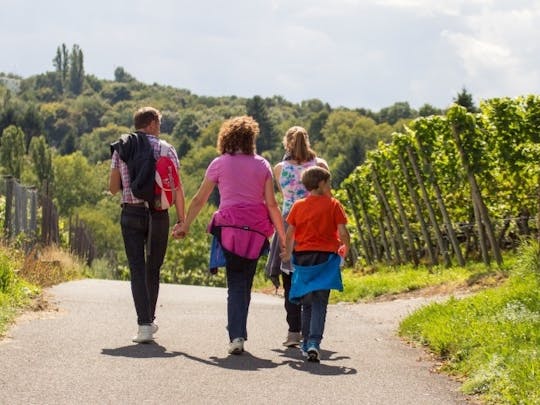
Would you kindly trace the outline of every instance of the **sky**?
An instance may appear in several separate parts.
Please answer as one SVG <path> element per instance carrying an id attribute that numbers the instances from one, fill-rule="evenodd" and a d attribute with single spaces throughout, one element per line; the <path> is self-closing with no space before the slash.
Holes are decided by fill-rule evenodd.
<path id="1" fill-rule="evenodd" d="M 416 109 L 427 103 L 439 108 L 446 108 L 463 88 L 473 95 L 475 103 L 488 98 L 540 93 L 540 0 L 179 0 L 80 0 L 0 0 L 0 72 L 16 74 L 25 77 L 54 70 L 52 62 L 58 46 L 64 43 L 70 48 L 77 43 L 83 51 L 85 72 L 101 79 L 114 79 L 114 69 L 122 67 L 139 81 L 189 89 L 193 94 L 210 96 L 271 97 L 277 94 L 294 103 L 316 98 L 334 107 L 367 108 L 375 111 L 398 102 L 407 102 Z"/>

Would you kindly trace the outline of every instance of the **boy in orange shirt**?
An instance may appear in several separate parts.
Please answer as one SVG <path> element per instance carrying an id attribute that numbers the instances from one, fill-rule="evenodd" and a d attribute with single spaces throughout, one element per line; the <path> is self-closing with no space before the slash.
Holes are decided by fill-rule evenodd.
<path id="1" fill-rule="evenodd" d="M 346 256 L 350 246 L 350 238 L 346 226 L 347 220 L 342 206 L 330 193 L 330 173 L 324 168 L 314 166 L 305 170 L 302 175 L 302 182 L 309 192 L 308 197 L 295 201 L 287 218 L 286 250 L 282 255 L 282 261 L 293 260 L 294 270 L 289 298 L 291 302 L 302 303 L 302 332 L 303 336 L 302 351 L 309 361 L 320 361 L 320 343 L 323 337 L 329 295 L 331 289 L 343 290 L 340 270 L 341 256 Z"/>

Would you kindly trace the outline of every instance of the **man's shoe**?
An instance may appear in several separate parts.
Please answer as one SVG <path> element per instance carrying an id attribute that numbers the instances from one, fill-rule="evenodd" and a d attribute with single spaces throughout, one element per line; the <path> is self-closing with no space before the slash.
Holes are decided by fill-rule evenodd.
<path id="1" fill-rule="evenodd" d="M 286 340 L 282 344 L 287 347 L 292 347 L 300 345 L 302 338 L 302 336 L 300 332 L 288 332 Z"/>
<path id="2" fill-rule="evenodd" d="M 153 341 L 153 335 L 154 327 L 150 324 L 142 324 L 144 325 L 139 325 L 137 335 L 131 340 L 136 343 L 148 343 Z"/>
<path id="3" fill-rule="evenodd" d="M 308 346 L 307 353 L 307 360 L 311 362 L 319 362 L 320 360 L 320 349 L 318 344 L 314 343 L 310 343 Z"/>
<path id="4" fill-rule="evenodd" d="M 230 341 L 228 352 L 229 354 L 233 354 L 237 355 L 242 353 L 244 350 L 244 338 L 238 337 L 240 338 L 234 338 L 231 343 Z"/>

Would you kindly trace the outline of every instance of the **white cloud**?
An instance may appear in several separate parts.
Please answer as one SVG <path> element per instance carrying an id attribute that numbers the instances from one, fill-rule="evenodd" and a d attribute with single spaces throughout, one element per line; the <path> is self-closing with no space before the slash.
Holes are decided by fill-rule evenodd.
<path id="1" fill-rule="evenodd" d="M 331 104 L 378 109 L 399 101 L 408 101 L 415 108 L 426 102 L 441 107 L 446 106 L 464 85 L 477 98 L 540 92 L 540 0 L 497 1 L 493 0 L 235 0 L 227 2 L 216 0 L 157 0 L 113 1 L 96 0 L 76 4 L 67 0 L 50 0 L 28 6 L 29 0 L 0 0 L 5 7 L 0 15 L 0 71 L 28 76 L 52 69 L 52 59 L 57 46 L 63 43 L 80 45 L 84 53 L 86 71 L 101 78 L 112 78 L 115 67 L 122 66 L 139 80 L 187 88 L 197 94 L 214 95 L 269 96 L 279 94 L 292 101 L 315 97 Z"/>

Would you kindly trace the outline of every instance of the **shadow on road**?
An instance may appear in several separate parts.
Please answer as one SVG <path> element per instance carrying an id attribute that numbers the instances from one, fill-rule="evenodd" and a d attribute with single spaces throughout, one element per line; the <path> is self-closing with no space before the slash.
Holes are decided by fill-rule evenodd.
<path id="1" fill-rule="evenodd" d="M 287 364 L 292 368 L 296 370 L 318 375 L 352 375 L 357 374 L 357 370 L 353 368 L 327 364 L 328 363 L 351 358 L 347 356 L 334 356 L 336 352 L 325 350 L 321 350 L 321 362 L 319 363 L 308 362 L 303 358 L 299 349 L 297 348 L 288 348 L 286 349 L 274 349 L 273 351 L 277 353 L 282 357 L 291 359 L 295 361 L 286 361 L 282 364 Z"/>
<path id="2" fill-rule="evenodd" d="M 103 348 L 101 354 L 112 356 L 126 357 L 137 358 L 162 358 L 175 357 L 181 355 L 181 353 L 175 352 L 167 352 L 166 348 L 156 343 L 151 343 L 147 344 L 135 344 L 111 349 Z"/>
<path id="3" fill-rule="evenodd" d="M 137 358 L 169 358 L 181 356 L 194 361 L 211 366 L 234 370 L 249 371 L 256 371 L 266 369 L 270 369 L 286 365 L 296 370 L 318 375 L 353 375 L 357 373 L 357 369 L 329 364 L 328 363 L 350 358 L 345 356 L 334 357 L 335 352 L 323 350 L 321 353 L 323 359 L 321 363 L 315 363 L 307 362 L 301 355 L 299 349 L 272 350 L 285 360 L 280 363 L 273 362 L 272 360 L 260 358 L 246 352 L 241 355 L 232 355 L 222 358 L 213 356 L 207 359 L 198 357 L 182 352 L 173 351 L 169 353 L 166 348 L 154 342 L 147 344 L 137 344 L 110 349 L 106 348 L 102 349 L 102 355 Z"/>

